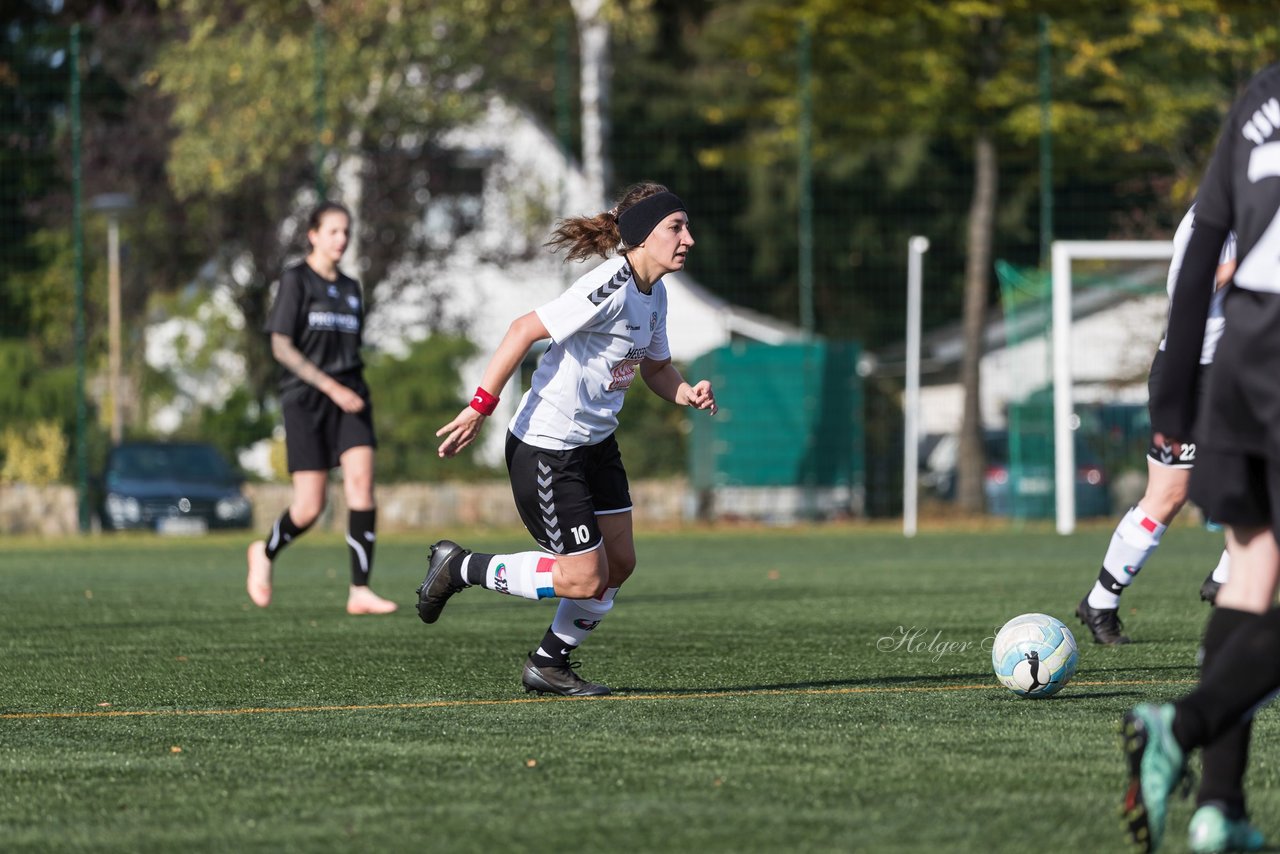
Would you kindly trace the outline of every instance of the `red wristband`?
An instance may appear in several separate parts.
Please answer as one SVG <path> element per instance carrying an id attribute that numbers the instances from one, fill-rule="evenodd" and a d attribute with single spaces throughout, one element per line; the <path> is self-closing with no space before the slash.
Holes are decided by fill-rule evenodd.
<path id="1" fill-rule="evenodd" d="M 483 415 L 488 416 L 493 414 L 499 401 L 499 398 L 489 393 L 482 387 L 477 387 L 474 395 L 470 402 L 470 407 Z"/>

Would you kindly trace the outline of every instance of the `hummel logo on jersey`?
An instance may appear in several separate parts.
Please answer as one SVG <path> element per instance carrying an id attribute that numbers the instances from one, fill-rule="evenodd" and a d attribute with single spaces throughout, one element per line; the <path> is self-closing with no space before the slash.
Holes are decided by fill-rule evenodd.
<path id="1" fill-rule="evenodd" d="M 621 287 L 631 276 L 631 270 L 628 264 L 624 264 L 621 268 L 608 283 L 604 284 L 589 295 L 589 299 L 593 304 L 598 306 Z"/>
<path id="2" fill-rule="evenodd" d="M 639 325 L 626 324 L 626 329 L 630 331 L 639 331 L 642 327 Z"/>

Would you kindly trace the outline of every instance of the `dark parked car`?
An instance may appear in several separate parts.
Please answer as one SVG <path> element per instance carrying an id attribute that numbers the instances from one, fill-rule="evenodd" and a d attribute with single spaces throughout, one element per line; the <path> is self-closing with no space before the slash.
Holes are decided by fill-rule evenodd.
<path id="1" fill-rule="evenodd" d="M 248 528 L 252 521 L 252 506 L 242 493 L 243 478 L 211 444 L 191 442 L 128 442 L 111 449 L 99 485 L 98 511 L 104 530 L 149 529 L 162 533 L 197 534 L 211 529 Z"/>
<path id="2" fill-rule="evenodd" d="M 1006 430 L 989 430 L 983 435 L 987 467 L 984 474 L 984 489 L 988 511 L 992 515 L 1025 518 L 1052 518 L 1055 512 L 1054 473 L 1051 438 L 1043 436 L 1022 437 L 1021 465 L 1011 464 L 1010 435 Z M 1110 515 L 1111 507 L 1108 478 L 1100 460 L 1077 431 L 1075 438 L 1076 475 L 1075 492 L 1076 515 L 1081 518 Z M 958 447 L 958 437 L 947 435 L 928 442 L 922 441 L 922 467 L 921 484 L 939 497 L 950 500 L 955 498 L 956 458 Z"/>

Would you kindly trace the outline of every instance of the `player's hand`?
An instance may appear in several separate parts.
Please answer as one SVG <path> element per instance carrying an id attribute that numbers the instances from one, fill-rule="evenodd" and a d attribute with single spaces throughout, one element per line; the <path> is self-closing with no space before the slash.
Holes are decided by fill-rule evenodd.
<path id="1" fill-rule="evenodd" d="M 454 456 L 474 441 L 486 417 L 468 405 L 451 422 L 438 430 L 435 435 L 444 438 L 437 451 L 439 457 L 444 458 Z"/>
<path id="2" fill-rule="evenodd" d="M 713 390 L 710 381 L 703 380 L 693 385 L 688 387 L 685 404 L 700 410 L 709 410 L 712 416 L 718 411 Z"/>
<path id="3" fill-rule="evenodd" d="M 341 409 L 345 412 L 354 414 L 363 411 L 366 405 L 363 398 L 354 391 L 338 382 L 334 382 L 327 396 Z"/>

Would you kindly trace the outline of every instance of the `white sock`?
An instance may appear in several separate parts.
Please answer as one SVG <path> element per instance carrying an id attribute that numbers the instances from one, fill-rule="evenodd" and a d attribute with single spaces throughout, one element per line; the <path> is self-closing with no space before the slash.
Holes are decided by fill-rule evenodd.
<path id="1" fill-rule="evenodd" d="M 561 599 L 550 630 L 567 644 L 577 647 L 584 641 L 613 607 L 615 597 L 619 588 L 613 587 L 605 590 L 600 597 L 582 600 L 574 599 Z"/>
<path id="2" fill-rule="evenodd" d="M 489 555 L 474 554 L 466 556 L 462 568 L 463 577 L 469 584 L 482 583 L 484 587 L 508 594 L 534 600 L 555 597 L 552 572 L 556 560 L 540 552 L 520 552 L 522 553 Z"/>
<path id="3" fill-rule="evenodd" d="M 1130 585 L 1149 557 L 1156 549 L 1167 526 L 1149 517 L 1138 507 L 1133 507 L 1122 519 L 1115 530 L 1103 561 L 1102 571 L 1088 597 L 1088 603 L 1091 608 L 1113 609 L 1118 607 L 1121 591 Z"/>
<path id="4" fill-rule="evenodd" d="M 1212 574 L 1212 580 L 1221 584 L 1226 582 L 1229 576 L 1230 564 L 1230 560 L 1228 552 L 1224 548 L 1219 561 Z"/>

